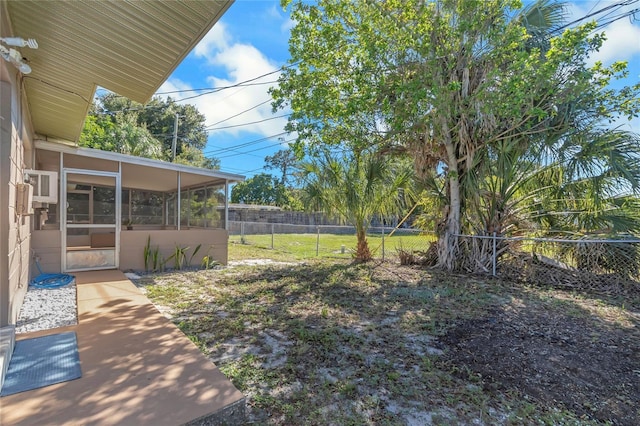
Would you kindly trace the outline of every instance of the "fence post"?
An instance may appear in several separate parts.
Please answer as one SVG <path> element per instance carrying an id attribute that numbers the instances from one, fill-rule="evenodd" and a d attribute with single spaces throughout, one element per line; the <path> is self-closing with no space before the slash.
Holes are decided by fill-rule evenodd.
<path id="1" fill-rule="evenodd" d="M 316 256 L 319 256 L 319 243 L 320 233 L 320 229 L 321 228 L 317 227 L 317 233 L 316 250 Z"/>
<path id="2" fill-rule="evenodd" d="M 244 244 L 246 243 L 244 232 L 244 222 L 241 222 L 241 243 Z"/>
<path id="3" fill-rule="evenodd" d="M 382 232 L 382 236 L 381 234 L 382 240 L 381 246 L 382 252 L 382 260 L 384 263 L 385 259 L 385 235 L 384 224 L 381 228 Z"/>
<path id="4" fill-rule="evenodd" d="M 493 241 L 492 260 L 492 274 L 495 278 L 496 274 L 496 265 L 497 261 L 496 244 L 496 233 L 494 230 L 492 239 Z"/>
<path id="5" fill-rule="evenodd" d="M 271 227 L 271 248 L 273 251 L 274 247 L 274 225 L 272 222 Z"/>

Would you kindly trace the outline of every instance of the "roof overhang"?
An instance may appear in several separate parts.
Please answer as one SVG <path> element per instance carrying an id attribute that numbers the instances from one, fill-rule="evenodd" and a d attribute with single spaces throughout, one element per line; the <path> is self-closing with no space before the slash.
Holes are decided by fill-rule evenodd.
<path id="1" fill-rule="evenodd" d="M 178 187 L 183 188 L 201 187 L 207 185 L 223 185 L 243 181 L 244 176 L 173 163 L 88 148 L 82 148 L 36 139 L 35 143 L 36 153 L 36 160 L 40 168 L 47 170 L 59 170 L 60 162 L 60 153 L 64 154 L 65 168 L 69 167 L 88 170 L 122 171 L 122 187 L 163 192 L 171 192 L 176 191 Z"/>
<path id="2" fill-rule="evenodd" d="M 233 0 L 164 1 L 150 0 L 136 0 L 98 1 L 90 0 L 56 1 L 29 0 L 11 1 L 1 0 L 0 13 L 8 14 L 10 25 L 0 29 L 2 37 L 12 36 L 36 39 L 39 49 L 18 48 L 33 71 L 23 79 L 35 133 L 74 142 L 78 140 L 88 110 L 98 86 L 144 104 L 168 77 L 178 65 L 232 4 Z"/>

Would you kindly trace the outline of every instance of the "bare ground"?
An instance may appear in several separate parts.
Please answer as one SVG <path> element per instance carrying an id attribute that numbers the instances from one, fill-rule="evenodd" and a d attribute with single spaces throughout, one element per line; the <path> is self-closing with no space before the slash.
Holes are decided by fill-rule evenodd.
<path id="1" fill-rule="evenodd" d="M 258 264 L 211 271 L 150 275 L 138 282 L 155 304 L 193 340 L 249 398 L 248 415 L 254 424 L 391 424 L 419 425 L 438 424 L 640 424 L 640 313 L 638 299 L 579 294 L 551 288 L 529 287 L 469 276 L 442 274 L 411 267 L 383 264 L 365 266 L 326 262 L 305 264 Z"/>
<path id="2" fill-rule="evenodd" d="M 640 335 L 637 328 L 637 314 L 632 321 L 617 324 L 594 318 L 587 311 L 594 301 L 582 301 L 583 307 L 575 306 L 570 309 L 547 309 L 543 306 L 509 305 L 502 309 L 494 310 L 485 317 L 461 321 L 439 340 L 448 347 L 444 360 L 472 371 L 482 378 L 483 388 L 493 394 L 515 391 L 547 406 L 562 406 L 581 417 L 615 424 L 640 425 Z"/>

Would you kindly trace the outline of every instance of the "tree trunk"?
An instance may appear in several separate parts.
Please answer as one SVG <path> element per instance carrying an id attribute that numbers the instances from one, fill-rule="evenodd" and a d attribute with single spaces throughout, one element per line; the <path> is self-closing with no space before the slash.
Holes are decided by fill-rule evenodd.
<path id="1" fill-rule="evenodd" d="M 444 144 L 446 149 L 448 161 L 448 181 L 449 203 L 444 226 L 440 233 L 438 241 L 438 267 L 450 271 L 455 269 L 458 252 L 459 242 L 458 236 L 460 232 L 461 204 L 459 175 L 458 160 L 456 155 L 456 151 L 449 133 L 447 123 L 443 120 L 442 125 L 443 135 L 445 140 Z"/>
<path id="2" fill-rule="evenodd" d="M 372 256 L 368 246 L 368 243 L 366 237 L 366 233 L 365 228 L 357 227 L 357 246 L 356 250 L 355 259 L 358 262 L 367 262 L 372 260 Z"/>
<path id="3" fill-rule="evenodd" d="M 460 189 L 457 176 L 449 178 L 450 202 L 449 208 L 447 214 L 445 227 L 439 236 L 438 245 L 438 266 L 449 271 L 455 270 L 456 262 L 458 254 L 459 240 L 458 236 L 460 232 L 460 212 L 461 208 L 460 201 Z"/>

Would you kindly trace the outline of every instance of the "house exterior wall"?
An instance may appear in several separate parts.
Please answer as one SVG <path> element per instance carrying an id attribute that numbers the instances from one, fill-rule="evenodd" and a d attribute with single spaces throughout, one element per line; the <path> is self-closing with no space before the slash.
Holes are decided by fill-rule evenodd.
<path id="1" fill-rule="evenodd" d="M 191 248 L 185 253 L 188 261 L 196 246 L 202 245 L 192 262 L 192 266 L 200 266 L 204 255 L 212 257 L 221 264 L 227 264 L 228 254 L 228 234 L 226 230 L 220 229 L 190 229 L 188 230 L 159 230 L 155 231 L 137 230 L 128 230 L 120 232 L 120 265 L 119 269 L 125 271 L 129 270 L 140 271 L 145 270 L 144 257 L 144 249 L 150 237 L 150 249 L 158 247 L 162 258 L 167 259 L 174 253 L 177 246 Z M 165 267 L 173 268 L 173 261 L 169 261 Z"/>
<path id="2" fill-rule="evenodd" d="M 26 100 L 23 96 L 20 80 L 21 76 L 16 69 L 4 61 L 0 61 L 0 208 L 0 326 L 15 324 L 28 286 L 29 278 L 31 216 L 27 215 L 19 216 L 16 210 L 17 184 L 23 183 L 24 170 L 32 165 L 32 134 Z"/>
<path id="3" fill-rule="evenodd" d="M 34 255 L 38 261 L 40 267 L 44 273 L 61 273 L 61 231 L 57 230 L 37 230 L 32 232 L 31 240 L 32 248 Z M 37 276 L 39 273 L 34 261 L 31 271 L 32 276 Z"/>

